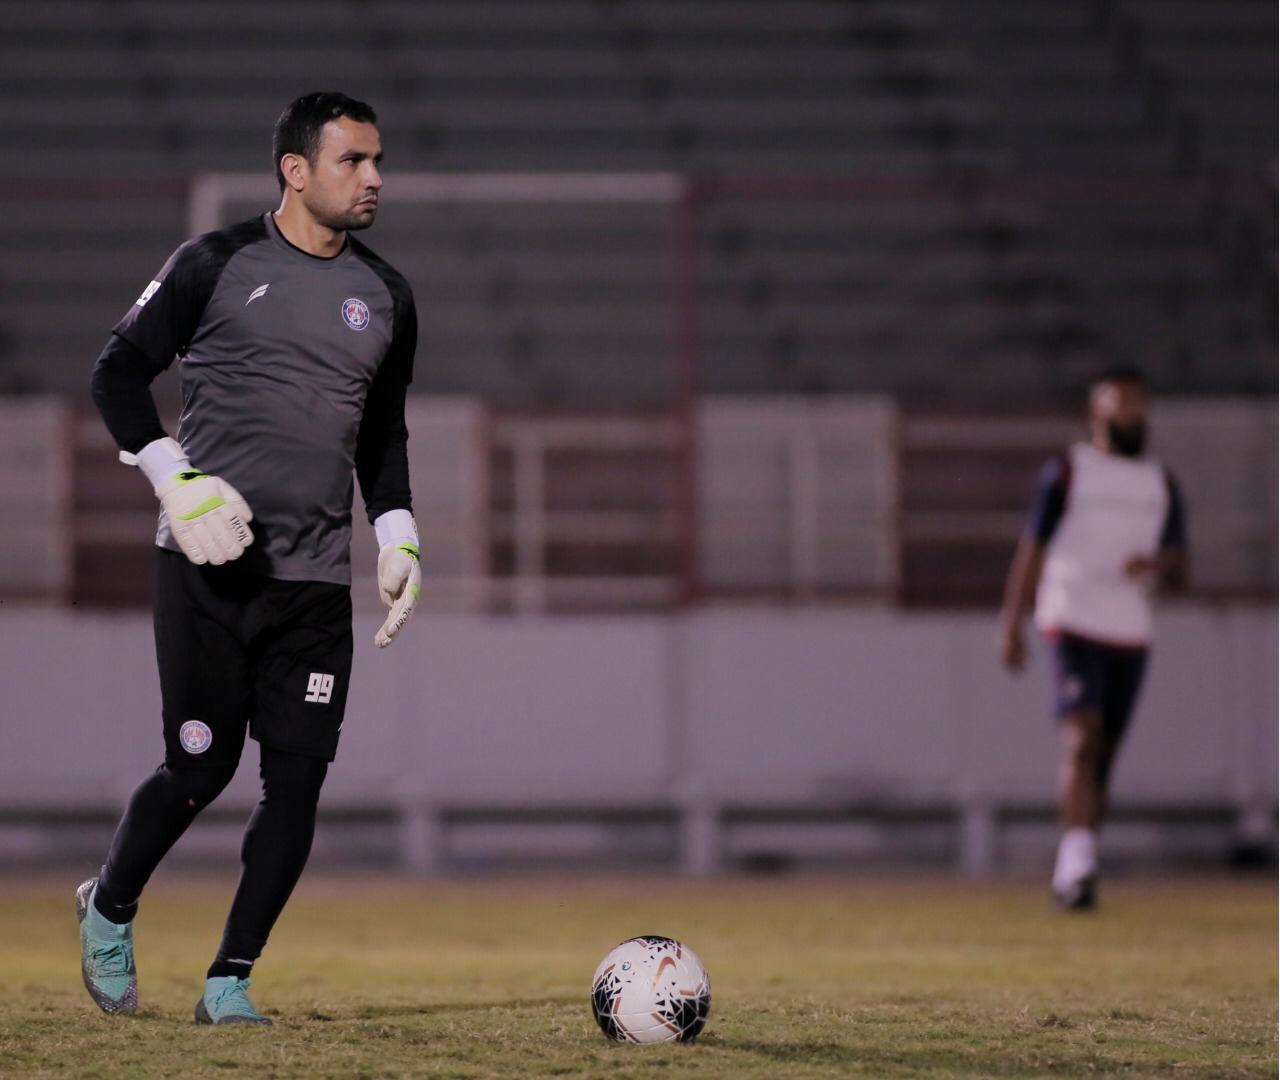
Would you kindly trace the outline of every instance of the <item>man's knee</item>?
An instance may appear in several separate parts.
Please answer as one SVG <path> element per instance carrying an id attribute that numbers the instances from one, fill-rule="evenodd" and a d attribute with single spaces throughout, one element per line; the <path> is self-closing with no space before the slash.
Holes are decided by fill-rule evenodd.
<path id="1" fill-rule="evenodd" d="M 1100 717 L 1094 713 L 1077 713 L 1064 718 L 1064 725 L 1066 752 L 1071 763 L 1092 773 L 1096 771 L 1103 758 L 1103 731 Z"/>
<path id="2" fill-rule="evenodd" d="M 196 763 L 184 756 L 176 760 L 167 759 L 159 771 L 171 796 L 179 799 L 190 809 L 198 811 L 204 809 L 222 792 L 232 779 L 236 770 L 236 763 Z"/>
<path id="3" fill-rule="evenodd" d="M 314 806 L 318 800 L 321 788 L 327 774 L 328 762 L 320 758 L 276 750 L 263 745 L 261 753 L 261 775 L 264 797 L 268 800 L 280 799 L 294 804 Z"/>

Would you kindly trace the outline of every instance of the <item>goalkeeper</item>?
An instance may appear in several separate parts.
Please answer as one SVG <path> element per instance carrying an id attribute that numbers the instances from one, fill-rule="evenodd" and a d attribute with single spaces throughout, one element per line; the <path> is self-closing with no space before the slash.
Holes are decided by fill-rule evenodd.
<path id="1" fill-rule="evenodd" d="M 259 743 L 262 796 L 243 837 L 241 878 L 196 1011 L 198 1023 L 268 1023 L 248 997 L 249 975 L 309 856 L 319 793 L 341 733 L 352 654 L 350 548 L 354 469 L 379 544 L 378 589 L 391 609 L 374 642 L 384 648 L 401 632 L 418 599 L 420 584 L 416 530 L 410 504 L 404 408 L 418 334 L 414 301 L 404 278 L 350 234 L 374 223 L 381 185 L 379 136 L 372 108 L 339 94 L 315 92 L 295 100 L 275 123 L 273 151 L 282 198 L 278 210 L 182 244 L 118 324 L 93 370 L 93 397 L 125 460 L 144 472 L 160 502 L 156 542 L 155 633 L 163 709 L 164 763 L 133 792 L 100 874 L 77 889 L 84 981 L 93 1000 L 107 1013 L 130 1013 L 138 1007 L 132 925 L 145 884 L 166 852 L 233 777 L 247 733 Z M 178 357 L 184 402 L 177 439 L 168 437 L 158 419 L 149 383 Z"/>

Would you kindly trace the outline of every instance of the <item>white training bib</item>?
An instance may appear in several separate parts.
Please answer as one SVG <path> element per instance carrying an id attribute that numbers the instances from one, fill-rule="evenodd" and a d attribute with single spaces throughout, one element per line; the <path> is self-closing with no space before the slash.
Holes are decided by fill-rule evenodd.
<path id="1" fill-rule="evenodd" d="M 1151 583 L 1130 579 L 1124 572 L 1125 563 L 1134 555 L 1155 556 L 1169 511 L 1170 497 L 1165 471 L 1156 461 L 1111 455 L 1082 442 L 1069 448 L 1070 473 L 1063 515 L 1047 547 L 1036 600 L 1035 623 L 1043 631 L 1067 631 L 1108 643 L 1140 646 L 1149 643 L 1152 632 Z"/>

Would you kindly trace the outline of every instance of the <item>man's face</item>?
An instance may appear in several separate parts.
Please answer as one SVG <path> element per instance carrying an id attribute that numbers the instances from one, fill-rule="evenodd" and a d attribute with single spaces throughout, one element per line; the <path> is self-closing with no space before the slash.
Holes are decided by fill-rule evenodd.
<path id="1" fill-rule="evenodd" d="M 1138 456 L 1145 446 L 1147 423 L 1147 397 L 1144 389 L 1139 383 L 1106 381 L 1095 385 L 1090 397 L 1090 420 L 1096 442 L 1103 442 L 1114 452 L 1128 456 Z"/>
<path id="2" fill-rule="evenodd" d="M 375 220 L 382 181 L 379 171 L 382 152 L 378 131 L 374 124 L 358 122 L 344 117 L 326 122 L 314 164 L 302 162 L 305 181 L 301 194 L 304 205 L 318 223 L 334 230 L 354 231 L 368 228 Z"/>

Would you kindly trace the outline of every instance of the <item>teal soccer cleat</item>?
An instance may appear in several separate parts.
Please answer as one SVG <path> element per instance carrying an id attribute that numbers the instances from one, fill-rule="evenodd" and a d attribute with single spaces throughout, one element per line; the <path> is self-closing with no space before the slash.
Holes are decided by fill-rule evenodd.
<path id="1" fill-rule="evenodd" d="M 107 1014 L 133 1014 L 137 1008 L 137 974 L 134 962 L 132 923 L 114 924 L 94 908 L 92 899 L 98 878 L 91 878 L 80 885 L 76 892 L 76 908 L 81 944 L 83 981 L 93 1001 Z"/>
<path id="2" fill-rule="evenodd" d="M 207 978 L 203 996 L 196 1006 L 195 1019 L 198 1024 L 222 1024 L 247 1023 L 270 1026 L 273 1021 L 257 1012 L 246 991 L 251 984 L 251 979 L 226 976 Z"/>

